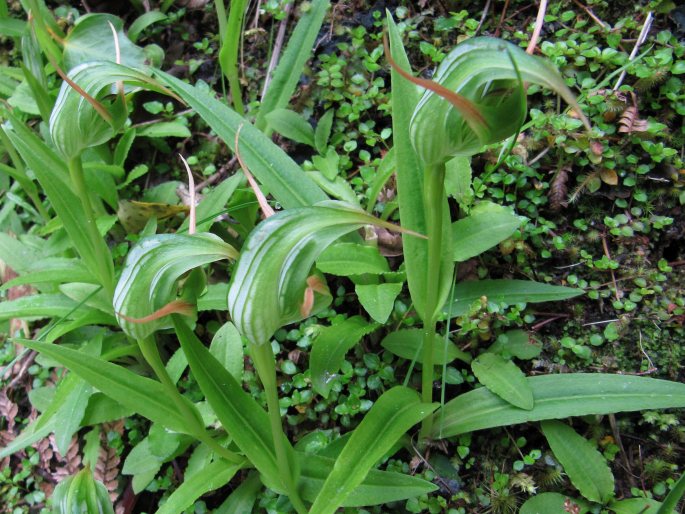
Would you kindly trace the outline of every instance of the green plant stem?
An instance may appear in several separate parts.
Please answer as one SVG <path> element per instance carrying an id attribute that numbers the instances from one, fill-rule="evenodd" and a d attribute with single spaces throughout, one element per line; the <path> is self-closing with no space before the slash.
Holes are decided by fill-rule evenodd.
<path id="1" fill-rule="evenodd" d="M 80 156 L 70 160 L 68 165 L 71 181 L 82 204 L 86 219 L 86 229 L 93 248 L 98 249 L 103 247 L 102 242 L 102 238 L 97 228 L 96 220 L 90 196 L 85 182 L 85 178 L 81 159 Z M 98 266 L 99 270 L 94 270 L 101 281 L 101 285 L 109 297 L 113 297 L 115 284 L 114 283 L 113 265 L 111 255 L 99 250 L 98 255 L 99 261 Z"/>
<path id="2" fill-rule="evenodd" d="M 426 166 L 424 173 L 424 188 L 428 245 L 426 284 L 425 311 L 423 315 L 424 326 L 423 339 L 422 388 L 422 402 L 427 403 L 432 403 L 433 397 L 434 364 L 434 344 L 436 332 L 436 311 L 438 307 L 439 285 L 442 251 L 443 200 L 444 190 L 445 163 Z M 420 433 L 420 441 L 424 444 L 432 430 L 432 415 L 423 420 Z"/>
<path id="3" fill-rule="evenodd" d="M 216 454 L 233 463 L 244 463 L 245 459 L 218 444 L 205 430 L 204 425 L 197 412 L 192 410 L 187 403 L 185 398 L 180 394 L 170 377 L 161 359 L 154 337 L 150 336 L 146 338 L 138 341 L 138 345 L 144 358 L 153 370 L 158 379 L 165 388 L 172 399 L 185 418 L 193 425 L 192 431 L 192 435 L 209 446 Z"/>
<path id="4" fill-rule="evenodd" d="M 219 56 L 221 68 L 229 83 L 229 87 L 235 111 L 241 115 L 245 114 L 242 99 L 242 91 L 240 85 L 238 69 L 238 57 L 243 20 L 246 14 L 247 0 L 234 0 L 230 2 L 228 18 L 226 28 L 226 32 L 221 35 L 221 48 Z M 216 11 L 223 10 L 223 5 Z"/>
<path id="5" fill-rule="evenodd" d="M 287 449 L 284 443 L 286 437 L 283 431 L 277 390 L 275 360 L 270 343 L 260 345 L 250 344 L 250 354 L 265 391 L 273 441 L 280 473 L 283 478 L 283 484 L 288 492 L 290 500 L 298 513 L 304 514 L 308 511 L 301 499 L 295 485 L 287 453 Z"/>

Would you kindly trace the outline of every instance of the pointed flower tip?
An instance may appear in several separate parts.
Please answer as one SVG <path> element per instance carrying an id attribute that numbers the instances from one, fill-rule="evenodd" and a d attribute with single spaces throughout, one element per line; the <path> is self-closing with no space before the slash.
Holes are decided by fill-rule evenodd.
<path id="1" fill-rule="evenodd" d="M 127 316 L 120 312 L 117 312 L 117 316 L 130 323 L 140 324 L 147 323 L 154 321 L 168 315 L 175 314 L 179 314 L 187 316 L 191 316 L 194 312 L 195 307 L 191 304 L 183 300 L 174 300 L 150 315 L 140 318 L 135 318 Z"/>

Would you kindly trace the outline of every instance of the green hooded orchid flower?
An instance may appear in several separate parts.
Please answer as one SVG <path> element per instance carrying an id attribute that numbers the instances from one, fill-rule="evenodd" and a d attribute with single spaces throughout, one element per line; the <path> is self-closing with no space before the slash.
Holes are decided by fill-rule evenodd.
<path id="1" fill-rule="evenodd" d="M 455 156 L 470 156 L 479 152 L 483 146 L 499 142 L 517 133 L 526 118 L 527 104 L 523 83 L 535 83 L 554 90 L 580 113 L 573 94 L 565 84 L 558 72 L 542 59 L 528 54 L 514 45 L 502 40 L 485 37 L 468 39 L 454 48 L 439 66 L 432 81 L 409 78 L 426 89 L 415 109 L 410 125 L 410 136 L 416 152 L 426 165 L 443 163 Z M 587 120 L 581 115 L 585 124 L 589 128 Z"/>

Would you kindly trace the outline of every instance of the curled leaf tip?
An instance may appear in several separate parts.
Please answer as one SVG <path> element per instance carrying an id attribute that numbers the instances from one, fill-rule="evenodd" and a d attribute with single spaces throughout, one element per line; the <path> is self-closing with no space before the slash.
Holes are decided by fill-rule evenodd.
<path id="1" fill-rule="evenodd" d="M 465 97 L 456 93 L 434 81 L 415 77 L 397 65 L 391 55 L 387 38 L 387 34 L 384 33 L 383 39 L 385 56 L 392 68 L 404 78 L 409 81 L 434 93 L 446 100 L 456 108 L 475 132 L 481 133 L 487 130 L 487 121 L 476 105 Z"/>
<path id="2" fill-rule="evenodd" d="M 256 181 L 242 159 L 239 148 L 239 139 L 243 124 L 240 124 L 236 132 L 234 144 L 235 146 L 235 155 L 247 179 L 257 198 L 260 207 L 266 219 L 267 218 L 275 214 L 274 210 L 269 204 Z"/>
<path id="3" fill-rule="evenodd" d="M 68 76 L 59 66 L 55 60 L 47 53 L 46 55 L 51 65 L 62 79 L 83 98 L 91 105 L 102 118 L 109 123 L 113 123 L 113 117 L 107 110 L 103 104 L 90 95 L 70 78 Z"/>
<path id="4" fill-rule="evenodd" d="M 187 174 L 188 178 L 189 200 L 189 221 L 188 234 L 195 234 L 196 230 L 196 209 L 195 186 L 193 175 L 189 165 L 186 159 L 180 154 L 178 154 L 185 167 Z"/>
<path id="5" fill-rule="evenodd" d="M 300 308 L 300 313 L 303 318 L 309 317 L 312 311 L 314 304 L 314 293 L 318 292 L 319 294 L 330 295 L 330 292 L 325 282 L 320 277 L 313 275 L 308 277 L 306 281 L 307 287 L 305 288 L 303 302 Z"/>
<path id="6" fill-rule="evenodd" d="M 194 312 L 195 307 L 191 304 L 184 300 L 174 300 L 151 314 L 141 318 L 135 318 L 127 316 L 117 311 L 117 316 L 128 322 L 140 324 L 151 322 L 171 314 L 179 314 L 187 316 L 191 316 Z"/>

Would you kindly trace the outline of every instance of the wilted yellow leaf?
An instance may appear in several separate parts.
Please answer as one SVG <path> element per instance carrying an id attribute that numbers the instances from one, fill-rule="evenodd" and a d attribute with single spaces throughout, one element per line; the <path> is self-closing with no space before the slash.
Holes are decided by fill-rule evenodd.
<path id="1" fill-rule="evenodd" d="M 600 177 L 603 182 L 609 185 L 618 185 L 618 176 L 615 170 L 611 169 L 602 169 L 600 172 Z"/>

